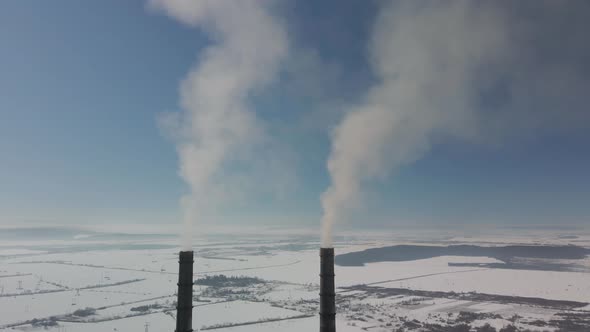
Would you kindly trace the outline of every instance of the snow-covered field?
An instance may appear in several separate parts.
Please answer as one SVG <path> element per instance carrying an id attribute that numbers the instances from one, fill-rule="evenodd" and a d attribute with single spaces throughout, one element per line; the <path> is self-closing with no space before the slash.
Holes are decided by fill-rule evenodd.
<path id="1" fill-rule="evenodd" d="M 69 240 L 41 239 L 23 241 L 0 241 L 0 331 L 173 331 L 175 322 L 174 306 L 177 277 L 177 250 L 174 239 L 167 237 L 139 237 L 95 238 L 92 233 L 83 237 L 75 236 Z M 474 329 L 487 323 L 499 330 L 508 325 L 535 330 L 557 330 L 560 325 L 541 325 L 538 321 L 563 320 L 570 311 L 579 314 L 590 332 L 590 257 L 564 262 L 578 265 L 577 271 L 558 271 L 494 268 L 488 267 L 504 262 L 491 257 L 441 256 L 425 259 L 374 262 L 359 266 L 336 266 L 339 331 L 359 331 L 369 328 L 373 331 L 390 331 L 395 328 L 428 331 L 432 324 L 448 325 L 468 324 Z M 291 239 L 283 234 L 265 235 L 262 239 L 251 235 L 235 238 L 228 235 L 195 240 L 195 280 L 207 276 L 254 277 L 252 284 L 243 286 L 195 286 L 194 326 L 205 330 L 214 328 L 226 331 L 294 331 L 317 329 L 319 254 L 315 237 L 298 236 Z M 532 237 L 515 231 L 508 236 L 497 234 L 431 234 L 406 232 L 398 234 L 352 234 L 337 242 L 336 253 L 340 254 L 400 244 L 472 244 L 488 246 L 515 244 L 537 244 L 590 246 L 590 234 L 579 231 L 574 235 L 539 230 Z"/>

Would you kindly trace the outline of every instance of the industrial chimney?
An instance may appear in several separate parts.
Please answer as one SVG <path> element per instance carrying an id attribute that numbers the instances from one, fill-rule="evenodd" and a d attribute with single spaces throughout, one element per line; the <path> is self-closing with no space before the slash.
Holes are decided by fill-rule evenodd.
<path id="1" fill-rule="evenodd" d="M 193 251 L 181 251 L 179 254 L 179 269 L 178 286 L 177 309 L 177 317 L 176 332 L 189 332 L 193 331 L 192 326 L 192 313 L 193 305 L 192 301 L 193 295 Z"/>
<path id="2" fill-rule="evenodd" d="M 320 328 L 320 332 L 335 332 L 336 330 L 335 322 L 336 308 L 335 302 L 334 261 L 334 248 L 320 248 Z"/>

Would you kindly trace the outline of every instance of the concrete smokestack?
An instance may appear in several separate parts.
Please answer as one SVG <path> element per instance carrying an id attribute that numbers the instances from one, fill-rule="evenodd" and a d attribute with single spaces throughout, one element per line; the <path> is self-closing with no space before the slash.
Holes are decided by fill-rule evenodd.
<path id="1" fill-rule="evenodd" d="M 193 331 L 192 326 L 192 313 L 193 305 L 192 301 L 193 295 L 193 265 L 194 261 L 193 256 L 193 251 L 181 251 L 179 254 L 179 268 L 178 287 L 177 310 L 177 317 L 176 332 L 189 332 Z"/>
<path id="2" fill-rule="evenodd" d="M 320 314 L 320 332 L 335 332 L 336 330 L 335 318 L 336 314 L 335 296 L 334 267 L 334 248 L 320 248 Z"/>

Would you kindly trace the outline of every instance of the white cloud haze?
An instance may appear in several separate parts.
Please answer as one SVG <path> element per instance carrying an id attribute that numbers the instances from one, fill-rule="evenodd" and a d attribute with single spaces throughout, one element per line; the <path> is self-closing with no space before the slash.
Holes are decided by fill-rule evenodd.
<path id="1" fill-rule="evenodd" d="M 315 105 L 301 112 L 302 126 L 311 127 L 339 123 L 331 132 L 331 150 L 327 163 L 331 184 L 321 197 L 322 215 L 322 246 L 331 247 L 332 227 L 336 221 L 346 220 L 352 210 L 362 203 L 362 194 L 371 184 L 393 174 L 399 166 L 413 162 L 427 153 L 432 145 L 449 138 L 472 143 L 496 144 L 537 137 L 542 133 L 564 132 L 589 127 L 586 106 L 590 101 L 585 89 L 590 83 L 590 69 L 586 59 L 590 54 L 584 34 L 590 26 L 582 13 L 588 12 L 588 4 L 582 1 L 563 6 L 552 1 L 510 2 L 488 1 L 383 1 L 377 14 L 367 47 L 367 59 L 376 83 L 358 92 L 362 97 L 356 104 L 340 107 L 351 98 L 333 92 L 348 89 L 355 84 L 345 85 L 346 69 L 325 60 L 313 49 L 291 51 L 285 26 L 274 10 L 272 1 L 149 0 L 149 5 L 188 25 L 200 28 L 207 33 L 213 43 L 199 55 L 199 61 L 182 83 L 180 91 L 182 112 L 167 120 L 177 143 L 181 175 L 192 190 L 183 200 L 185 224 L 191 226 L 218 197 L 248 195 L 263 183 L 276 183 L 284 190 L 289 190 L 288 171 L 281 155 L 289 152 L 268 134 L 267 124 L 254 114 L 252 97 L 277 82 L 280 71 L 295 80 L 289 85 L 292 95 L 311 95 Z M 322 108 L 332 108 L 343 108 L 340 112 L 322 112 Z M 244 170 L 232 172 L 228 167 Z"/>
<path id="2" fill-rule="evenodd" d="M 370 87 L 361 103 L 350 108 L 332 134 L 332 149 L 327 163 L 332 185 L 322 194 L 322 247 L 332 247 L 332 229 L 335 222 L 346 219 L 351 209 L 361 204 L 363 188 L 372 182 L 392 174 L 399 166 L 414 161 L 424 155 L 438 138 L 451 137 L 477 142 L 496 142 L 536 135 L 540 132 L 589 127 L 586 109 L 590 98 L 583 90 L 589 87 L 588 73 L 579 72 L 581 59 L 572 59 L 575 50 L 587 55 L 583 34 L 589 27 L 582 15 L 577 15 L 575 9 L 561 3 L 546 1 L 529 2 L 525 4 L 494 1 L 384 1 L 375 23 L 369 47 L 370 62 L 378 83 Z M 553 29 L 561 28 L 557 35 Z M 582 7 L 588 4 L 577 2 Z"/>
<path id="3" fill-rule="evenodd" d="M 288 41 L 283 26 L 271 13 L 270 2 L 254 0 L 237 1 L 225 0 L 150 0 L 149 5 L 153 8 L 160 9 L 183 23 L 201 28 L 209 34 L 213 43 L 200 54 L 198 63 L 189 73 L 180 88 L 180 106 L 183 111 L 176 125 L 177 146 L 180 162 L 180 175 L 190 186 L 191 192 L 182 199 L 184 214 L 185 231 L 184 248 L 190 248 L 191 225 L 203 215 L 203 209 L 207 208 L 216 192 L 233 189 L 223 188 L 226 181 L 216 184 L 216 176 L 228 160 L 248 160 L 248 154 L 266 143 L 264 126 L 251 109 L 249 103 L 250 98 L 273 80 L 279 69 L 281 62 L 288 54 Z M 241 175 L 235 175 L 234 186 L 240 181 Z"/>

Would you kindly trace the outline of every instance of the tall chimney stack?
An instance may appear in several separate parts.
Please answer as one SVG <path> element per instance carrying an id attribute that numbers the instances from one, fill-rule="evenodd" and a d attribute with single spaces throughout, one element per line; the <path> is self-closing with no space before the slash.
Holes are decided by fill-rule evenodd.
<path id="1" fill-rule="evenodd" d="M 336 314 L 335 296 L 334 267 L 334 248 L 320 248 L 320 308 L 320 332 L 335 332 L 336 330 L 335 318 Z"/>
<path id="2" fill-rule="evenodd" d="M 193 251 L 181 251 L 179 254 L 179 269 L 178 286 L 177 309 L 177 317 L 176 332 L 189 332 L 193 331 L 192 326 L 192 313 L 193 305 L 192 301 L 193 297 L 193 265 L 194 261 L 193 256 Z"/>

